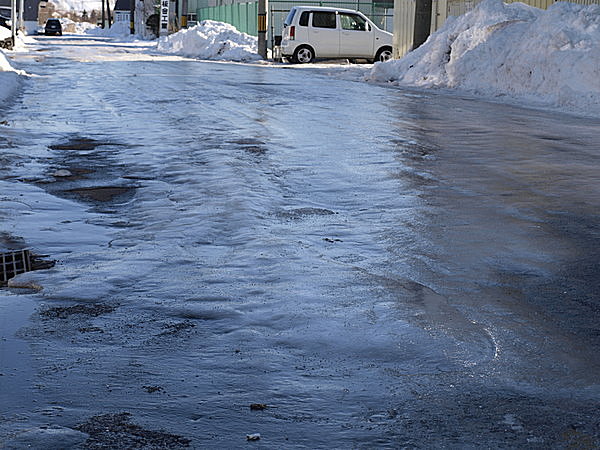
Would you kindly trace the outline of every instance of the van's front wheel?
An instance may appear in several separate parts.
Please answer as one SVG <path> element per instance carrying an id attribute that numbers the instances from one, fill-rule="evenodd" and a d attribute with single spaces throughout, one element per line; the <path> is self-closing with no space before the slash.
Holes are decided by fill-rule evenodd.
<path id="1" fill-rule="evenodd" d="M 300 46 L 294 51 L 293 58 L 294 62 L 303 64 L 305 63 L 309 63 L 313 62 L 315 57 L 314 50 L 307 46 Z"/>

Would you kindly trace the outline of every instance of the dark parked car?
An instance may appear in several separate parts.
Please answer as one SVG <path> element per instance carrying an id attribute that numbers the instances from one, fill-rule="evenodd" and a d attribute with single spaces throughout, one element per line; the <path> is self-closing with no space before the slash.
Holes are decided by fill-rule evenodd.
<path id="1" fill-rule="evenodd" d="M 45 35 L 57 35 L 62 36 L 62 27 L 60 22 L 59 19 L 53 18 L 49 18 L 51 19 L 48 19 L 45 25 Z"/>

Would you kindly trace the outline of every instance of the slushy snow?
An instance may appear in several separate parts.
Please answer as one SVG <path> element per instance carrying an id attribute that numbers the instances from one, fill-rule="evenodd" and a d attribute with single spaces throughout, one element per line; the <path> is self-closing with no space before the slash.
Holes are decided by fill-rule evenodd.
<path id="1" fill-rule="evenodd" d="M 538 106 L 548 106 L 600 116 L 600 5 L 585 6 L 561 2 L 554 4 L 546 11 L 519 3 L 505 4 L 498 0 L 485 0 L 473 10 L 457 18 L 451 18 L 420 47 L 401 59 L 375 65 L 367 78 L 377 81 L 386 81 L 405 86 L 452 88 L 486 96 L 505 97 Z"/>
<path id="2" fill-rule="evenodd" d="M 257 38 L 248 34 L 239 32 L 234 26 L 225 23 L 209 20 L 205 20 L 194 27 L 182 30 L 169 36 L 160 38 L 157 47 L 157 51 L 188 57 L 209 60 L 222 60 L 247 62 L 261 59 L 257 52 Z"/>

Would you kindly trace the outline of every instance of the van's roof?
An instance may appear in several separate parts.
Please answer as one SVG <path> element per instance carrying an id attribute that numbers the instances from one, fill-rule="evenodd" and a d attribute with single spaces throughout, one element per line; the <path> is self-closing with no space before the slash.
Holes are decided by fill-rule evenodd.
<path id="1" fill-rule="evenodd" d="M 293 9 L 300 10 L 321 11 L 333 11 L 348 12 L 352 13 L 361 12 L 356 10 L 351 9 L 334 7 L 316 6 L 308 6 L 304 5 L 302 6 L 294 6 Z"/>

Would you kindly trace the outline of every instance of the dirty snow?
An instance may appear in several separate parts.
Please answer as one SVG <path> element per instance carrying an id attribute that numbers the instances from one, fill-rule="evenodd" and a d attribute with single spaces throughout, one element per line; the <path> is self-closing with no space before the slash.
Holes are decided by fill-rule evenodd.
<path id="1" fill-rule="evenodd" d="M 158 42 L 157 49 L 161 52 L 202 59 L 215 60 L 243 61 L 243 62 L 260 60 L 257 51 L 257 38 L 240 32 L 233 26 L 225 23 L 210 20 L 206 20 L 193 27 L 162 38 Z"/>
<path id="2" fill-rule="evenodd" d="M 392 82 L 402 85 L 459 89 L 486 96 L 501 97 L 507 96 L 525 103 L 600 114 L 600 5 L 585 6 L 561 2 L 554 4 L 546 11 L 519 3 L 505 4 L 498 0 L 485 0 L 473 10 L 457 18 L 451 18 L 419 48 L 399 60 L 375 65 L 369 76 L 371 80 Z"/>

